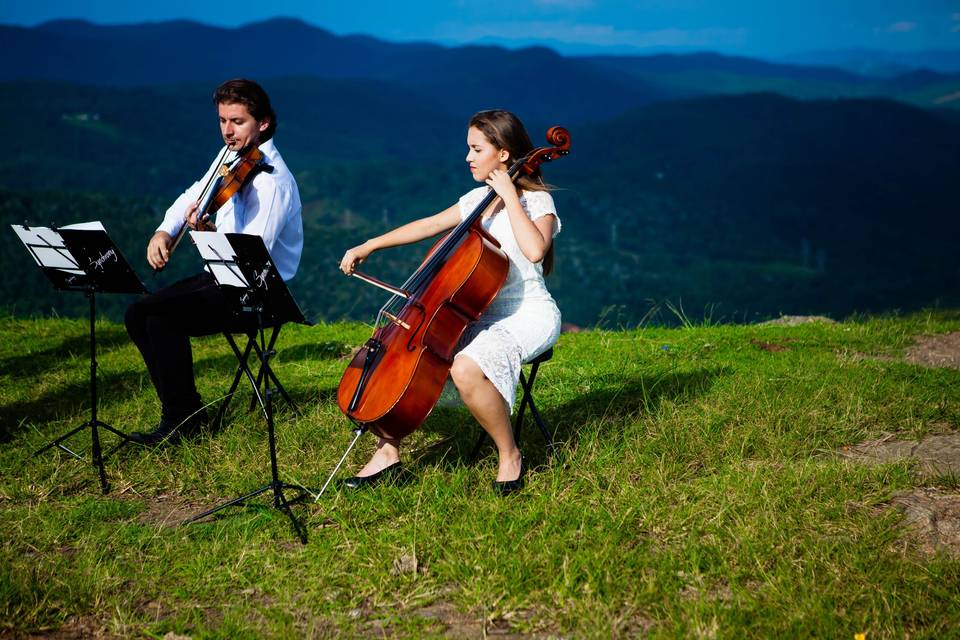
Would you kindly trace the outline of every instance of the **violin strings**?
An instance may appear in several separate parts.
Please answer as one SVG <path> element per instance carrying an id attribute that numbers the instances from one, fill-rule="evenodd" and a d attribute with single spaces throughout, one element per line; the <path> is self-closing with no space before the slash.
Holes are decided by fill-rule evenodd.
<path id="1" fill-rule="evenodd" d="M 223 165 L 226 155 L 229 150 L 229 147 L 225 145 L 222 150 L 215 164 L 217 168 L 212 172 L 205 185 L 197 201 L 198 203 L 203 201 L 214 182 L 219 175 L 219 167 Z"/>

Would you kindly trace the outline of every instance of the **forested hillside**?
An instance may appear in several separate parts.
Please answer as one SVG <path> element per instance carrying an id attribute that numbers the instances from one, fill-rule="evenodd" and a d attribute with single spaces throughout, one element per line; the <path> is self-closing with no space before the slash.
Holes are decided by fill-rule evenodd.
<path id="1" fill-rule="evenodd" d="M 568 320 L 579 324 L 639 322 L 655 305 L 682 304 L 691 315 L 740 320 L 786 312 L 841 314 L 957 301 L 957 273 L 951 240 L 959 229 L 949 201 L 960 166 L 960 128 L 950 118 L 887 101 L 799 102 L 771 95 L 695 99 L 642 107 L 601 123 L 574 128 L 572 155 L 546 167 L 565 228 L 558 240 L 558 267 L 550 283 Z M 44 83 L 0 85 L 3 115 L 22 123 L 10 133 L 0 175 L 2 223 L 62 224 L 101 218 L 130 260 L 147 274 L 142 248 L 169 202 L 202 172 L 217 147 L 216 125 L 202 85 L 155 89 L 103 89 Z M 302 267 L 293 287 L 309 315 L 316 318 L 366 317 L 380 305 L 380 291 L 341 278 L 334 267 L 343 250 L 391 225 L 443 208 L 473 185 L 462 163 L 463 123 L 414 102 L 374 100 L 380 84 L 295 78 L 270 85 L 281 113 L 277 142 L 297 175 L 305 205 L 306 244 Z M 53 293 L 42 276 L 26 269 L 23 281 L 4 283 L 4 300 L 19 313 L 83 311 L 84 300 Z M 380 253 L 366 267 L 387 281 L 402 282 L 426 247 Z M 188 248 L 169 272 L 147 284 L 159 283 L 197 267 L 198 257 Z M 3 268 L 22 266 L 27 257 L 9 233 Z M 351 95 L 363 109 L 321 97 Z M 114 316 L 124 301 L 103 303 Z"/>
<path id="2" fill-rule="evenodd" d="M 151 287 L 198 268 L 198 258 L 188 247 L 162 276 L 147 275 L 143 246 L 167 205 L 202 173 L 220 145 L 210 94 L 225 76 L 249 73 L 263 82 L 279 110 L 278 146 L 298 179 L 304 204 L 306 247 L 294 290 L 311 319 L 367 318 L 383 301 L 380 291 L 341 277 L 334 266 L 346 248 L 403 221 L 442 209 L 474 185 L 463 165 L 465 121 L 478 108 L 507 107 L 520 114 L 538 145 L 547 126 L 568 126 L 573 142 L 570 156 L 545 168 L 565 228 L 557 242 L 557 268 L 549 283 L 568 321 L 583 325 L 630 325 L 649 319 L 679 321 L 666 307 L 682 307 L 690 317 L 743 321 L 785 313 L 834 314 L 960 304 L 960 277 L 951 240 L 959 234 L 954 183 L 960 172 L 960 118 L 954 108 L 923 109 L 887 99 L 849 96 L 887 95 L 930 106 L 957 78 L 925 71 L 879 80 L 825 67 L 801 67 L 714 55 L 569 58 L 545 49 L 521 50 L 391 43 L 360 36 L 341 37 L 296 21 L 275 20 L 230 30 L 182 22 L 106 27 L 67 21 L 26 29 L 1 26 L 0 50 L 24 63 L 5 67 L 0 90 L 0 115 L 10 124 L 0 162 L 0 222 L 62 224 L 100 218 Z M 4 306 L 18 313 L 84 313 L 83 298 L 53 293 L 8 229 L 1 267 L 20 276 L 1 285 Z M 427 247 L 414 247 L 376 255 L 365 268 L 386 281 L 401 283 Z M 256 55 L 239 64 L 216 46 L 241 35 L 265 44 L 284 42 L 283 59 L 270 66 Z M 162 43 L 186 33 L 199 36 L 161 60 Z M 127 301 L 105 296 L 101 306 L 114 318 Z M 71 65 L 52 64 L 60 53 Z"/>

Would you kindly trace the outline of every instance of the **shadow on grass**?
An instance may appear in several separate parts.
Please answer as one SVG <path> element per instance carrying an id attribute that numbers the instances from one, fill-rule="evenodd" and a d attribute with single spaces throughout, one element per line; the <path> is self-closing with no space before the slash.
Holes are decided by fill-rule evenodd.
<path id="1" fill-rule="evenodd" d="M 10 356 L 0 359 L 0 370 L 8 371 L 19 378 L 39 376 L 52 369 L 59 367 L 70 355 L 80 355 L 89 357 L 90 346 L 89 333 L 66 337 L 59 343 L 38 351 Z M 111 327 L 97 327 L 96 333 L 98 358 L 108 352 L 131 343 L 124 327 L 109 326 Z"/>
<path id="2" fill-rule="evenodd" d="M 333 341 L 326 341 L 308 344 L 302 344 L 286 347 L 282 344 L 283 340 L 281 336 L 275 349 L 276 353 L 276 360 L 271 359 L 271 366 L 281 368 L 286 363 L 314 360 L 332 360 L 341 358 L 352 350 L 349 345 Z M 227 369 L 235 369 L 237 365 L 237 360 L 224 339 L 221 344 L 225 352 L 195 360 L 194 366 L 197 372 L 206 368 Z M 251 352 L 250 361 L 250 367 L 256 371 L 259 364 L 255 353 Z M 246 338 L 241 336 L 235 340 L 242 352 L 246 345 Z"/>
<path id="3" fill-rule="evenodd" d="M 295 417 L 302 415 L 312 406 L 316 404 L 336 403 L 337 388 L 333 387 L 323 389 L 315 387 L 306 390 L 298 388 L 291 388 L 284 385 L 292 403 L 287 401 L 279 392 L 275 392 L 272 402 L 274 411 L 282 416 L 288 413 Z M 227 427 L 234 418 L 242 414 L 261 413 L 261 410 L 252 391 L 250 382 L 244 376 L 233 397 L 229 402 L 222 425 L 215 425 L 217 431 Z M 211 419 L 216 415 L 222 402 L 226 400 L 225 394 L 229 389 L 224 387 L 219 398 L 210 397 L 205 399 L 206 402 L 214 401 L 207 410 Z M 281 377 L 281 384 L 285 383 Z"/>
<path id="4" fill-rule="evenodd" d="M 558 405 L 552 404 L 545 394 L 538 395 L 536 384 L 534 388 L 534 399 L 546 427 L 552 434 L 558 453 L 568 450 L 577 442 L 581 425 L 596 423 L 601 432 L 612 431 L 628 417 L 640 413 L 651 413 L 664 400 L 690 401 L 706 392 L 716 379 L 729 373 L 725 366 L 686 372 L 668 372 L 658 376 L 645 376 L 622 380 L 618 383 L 590 392 Z M 437 409 L 422 427 L 431 432 L 448 436 L 445 446 L 431 448 L 419 457 L 420 462 L 430 464 L 459 459 L 467 461 L 482 431 L 479 426 L 466 409 Z M 521 429 L 519 439 L 525 457 L 534 466 L 544 463 L 548 458 L 545 442 L 529 409 Z M 478 457 L 490 455 L 492 444 L 487 437 Z"/>
<path id="5" fill-rule="evenodd" d="M 314 343 L 302 344 L 286 347 L 281 344 L 277 348 L 277 357 L 283 362 L 292 362 L 308 360 L 329 360 L 342 358 L 351 352 L 352 346 L 343 342 L 329 341 L 323 341 Z"/>
<path id="6" fill-rule="evenodd" d="M 22 401 L 0 406 L 0 442 L 9 442 L 24 422 L 34 423 L 45 431 L 45 423 L 72 415 L 76 415 L 78 424 L 90 418 L 90 391 L 89 380 L 68 383 L 30 401 Z M 109 375 L 98 375 L 97 384 L 99 400 L 98 405 L 98 418 L 123 431 L 127 431 L 129 426 L 113 424 L 108 410 L 104 411 L 103 407 L 128 396 L 131 390 L 138 387 L 141 377 L 140 372 L 127 372 Z"/>

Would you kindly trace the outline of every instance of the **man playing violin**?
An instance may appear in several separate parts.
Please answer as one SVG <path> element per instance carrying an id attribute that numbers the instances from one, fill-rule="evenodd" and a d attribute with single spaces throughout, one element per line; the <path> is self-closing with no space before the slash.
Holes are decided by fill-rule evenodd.
<path id="1" fill-rule="evenodd" d="M 297 184 L 273 143 L 278 120 L 266 93 L 256 82 L 236 78 L 220 85 L 213 94 L 225 147 L 203 178 L 188 189 L 172 205 L 147 245 L 146 260 L 156 270 L 162 269 L 171 258 L 175 238 L 185 224 L 191 229 L 260 235 L 284 281 L 292 279 L 298 269 L 303 243 L 301 204 Z M 220 290 L 212 276 L 205 272 L 180 281 L 143 297 L 128 308 L 125 317 L 127 331 L 141 353 L 162 406 L 161 421 L 151 432 L 130 434 L 133 439 L 147 445 L 179 441 L 181 437 L 196 434 L 207 415 L 195 385 L 190 337 L 215 334 L 225 331 L 244 332 L 255 328 L 255 321 L 239 313 L 239 301 Z M 198 203 L 205 188 L 221 165 L 256 146 L 265 157 L 255 174 L 216 212 L 216 225 L 205 215 L 198 216 Z"/>

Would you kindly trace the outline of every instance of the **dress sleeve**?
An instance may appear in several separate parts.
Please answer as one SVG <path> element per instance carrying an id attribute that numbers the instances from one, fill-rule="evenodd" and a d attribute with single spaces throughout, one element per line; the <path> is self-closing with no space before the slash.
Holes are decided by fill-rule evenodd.
<path id="1" fill-rule="evenodd" d="M 525 191 L 523 195 L 522 202 L 524 208 L 531 220 L 535 220 L 546 215 L 554 215 L 555 221 L 553 234 L 554 238 L 561 230 L 561 223 L 559 217 L 556 212 L 556 207 L 553 199 L 550 193 L 545 191 Z"/>

